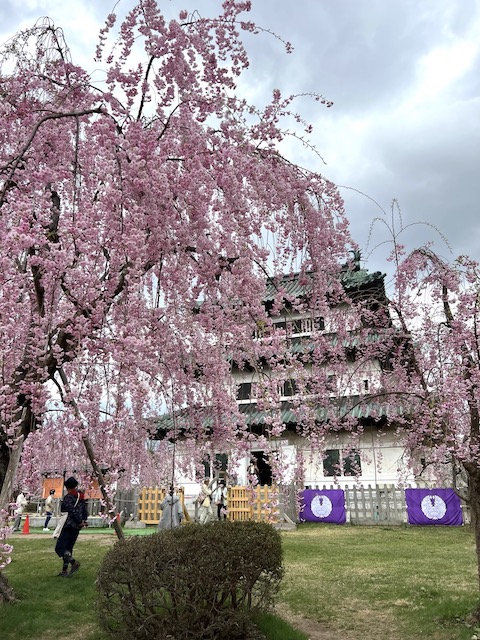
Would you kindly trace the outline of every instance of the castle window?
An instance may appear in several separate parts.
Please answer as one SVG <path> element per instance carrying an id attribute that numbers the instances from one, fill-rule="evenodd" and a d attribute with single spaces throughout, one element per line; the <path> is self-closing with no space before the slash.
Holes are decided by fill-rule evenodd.
<path id="1" fill-rule="evenodd" d="M 290 321 L 290 331 L 292 334 L 296 334 L 304 332 L 303 331 L 303 323 L 302 319 L 295 319 Z"/>
<path id="2" fill-rule="evenodd" d="M 327 376 L 326 387 L 327 391 L 332 392 L 337 392 L 338 384 L 337 380 L 337 376 L 335 374 L 331 374 Z"/>
<path id="3" fill-rule="evenodd" d="M 286 381 L 283 386 L 283 395 L 286 396 L 293 396 L 298 394 L 298 389 L 295 381 L 291 379 Z"/>
<path id="4" fill-rule="evenodd" d="M 361 465 L 360 456 L 357 451 L 350 451 L 348 455 L 344 457 L 343 464 L 343 476 L 353 476 L 361 474 Z"/>
<path id="5" fill-rule="evenodd" d="M 353 476 L 361 474 L 361 465 L 360 456 L 357 451 L 350 451 L 344 458 L 341 465 L 341 453 L 339 449 L 331 449 L 325 451 L 325 454 L 323 462 L 323 474 L 325 477 L 346 476 Z"/>
<path id="6" fill-rule="evenodd" d="M 251 398 L 252 384 L 250 383 L 240 383 L 242 384 L 238 385 L 237 392 L 237 400 L 247 400 Z"/>
<path id="7" fill-rule="evenodd" d="M 326 477 L 334 477 L 340 475 L 340 453 L 339 449 L 325 450 L 325 456 L 323 462 L 323 475 Z"/>

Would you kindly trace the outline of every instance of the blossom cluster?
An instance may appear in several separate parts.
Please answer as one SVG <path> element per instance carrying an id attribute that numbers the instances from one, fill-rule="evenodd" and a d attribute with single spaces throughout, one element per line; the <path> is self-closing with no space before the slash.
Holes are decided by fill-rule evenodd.
<path id="1" fill-rule="evenodd" d="M 310 132 L 310 127 L 293 109 L 294 96 L 285 98 L 275 89 L 271 103 L 259 109 L 235 93 L 237 79 L 249 63 L 239 32 L 259 32 L 251 22 L 241 19 L 251 3 L 226 0 L 218 18 L 185 15 L 166 23 L 155 0 L 143 0 L 134 6 L 117 30 L 117 16 L 110 14 L 100 34 L 97 61 L 105 66 L 105 84 L 97 87 L 88 73 L 72 61 L 61 31 L 49 20 L 21 33 L 1 54 L 0 157 L 0 342 L 3 354 L 0 387 L 0 434 L 8 444 L 26 434 L 23 477 L 38 482 L 38 473 L 64 469 L 91 470 L 95 456 L 108 465 L 110 476 L 128 484 L 157 474 L 170 463 L 165 446 L 152 453 L 144 443 L 155 430 L 159 414 L 170 413 L 169 441 L 193 438 L 197 452 L 238 449 L 239 434 L 249 437 L 229 383 L 232 361 L 268 357 L 274 368 L 273 345 L 254 341 L 252 328 L 266 316 L 262 301 L 266 274 L 276 275 L 293 270 L 316 273 L 314 303 L 326 307 L 326 293 L 348 243 L 347 223 L 338 189 L 321 175 L 301 169 L 282 157 L 278 145 L 288 132 L 281 124 L 288 118 Z"/>

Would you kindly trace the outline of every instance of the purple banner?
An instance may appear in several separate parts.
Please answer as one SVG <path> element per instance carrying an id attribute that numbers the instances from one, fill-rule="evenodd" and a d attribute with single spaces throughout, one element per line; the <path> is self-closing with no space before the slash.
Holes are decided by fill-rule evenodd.
<path id="1" fill-rule="evenodd" d="M 299 516 L 300 521 L 319 522 L 342 524 L 346 522 L 345 498 L 343 489 L 332 489 L 330 490 L 304 490 L 301 497 L 302 505 Z"/>
<path id="2" fill-rule="evenodd" d="M 452 488 L 446 489 L 406 489 L 405 494 L 408 518 L 409 524 L 418 525 L 443 525 L 458 526 L 462 525 L 463 520 L 459 497 Z"/>

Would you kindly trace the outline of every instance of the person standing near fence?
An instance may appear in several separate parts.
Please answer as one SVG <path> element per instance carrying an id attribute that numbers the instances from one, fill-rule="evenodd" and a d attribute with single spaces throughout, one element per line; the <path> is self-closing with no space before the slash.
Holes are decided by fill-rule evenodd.
<path id="1" fill-rule="evenodd" d="M 158 529 L 159 530 L 171 529 L 180 527 L 183 515 L 183 508 L 179 496 L 176 494 L 174 486 L 170 486 L 169 492 L 160 505 L 160 509 L 162 510 L 162 515 L 159 522 Z"/>
<path id="2" fill-rule="evenodd" d="M 219 521 L 227 518 L 226 510 L 227 504 L 227 489 L 226 484 L 224 480 L 220 480 L 213 494 L 213 500 L 217 508 L 217 517 Z"/>
<path id="3" fill-rule="evenodd" d="M 49 531 L 48 525 L 53 514 L 54 510 L 54 499 L 55 489 L 50 489 L 49 495 L 46 499 L 45 504 L 45 509 L 46 517 L 44 525 L 43 531 Z"/>
<path id="4" fill-rule="evenodd" d="M 196 501 L 199 506 L 199 520 L 200 524 L 204 524 L 208 522 L 213 515 L 211 503 L 211 497 L 212 491 L 209 482 L 209 478 L 205 478 L 201 486 L 201 489 Z"/>
<path id="5" fill-rule="evenodd" d="M 61 504 L 61 513 L 68 513 L 67 519 L 58 538 L 55 548 L 55 552 L 63 561 L 62 571 L 58 575 L 62 577 L 69 577 L 75 573 L 80 568 L 80 564 L 73 556 L 73 549 L 81 529 L 87 526 L 87 513 L 84 495 L 77 490 L 78 482 L 74 477 L 69 477 L 64 483 L 67 493 Z M 70 564 L 70 572 L 67 571 Z"/>

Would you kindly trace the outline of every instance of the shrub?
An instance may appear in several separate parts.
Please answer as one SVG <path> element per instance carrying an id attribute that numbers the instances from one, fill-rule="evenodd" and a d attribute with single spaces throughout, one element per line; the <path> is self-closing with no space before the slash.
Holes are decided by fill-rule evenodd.
<path id="1" fill-rule="evenodd" d="M 259 637 L 250 621 L 252 612 L 269 610 L 283 574 L 281 536 L 270 524 L 250 522 L 221 522 L 204 525 L 192 525 L 118 542 L 107 554 L 100 569 L 97 582 L 99 619 L 104 629 L 119 640 L 162 638 L 189 639 L 226 639 Z"/>

